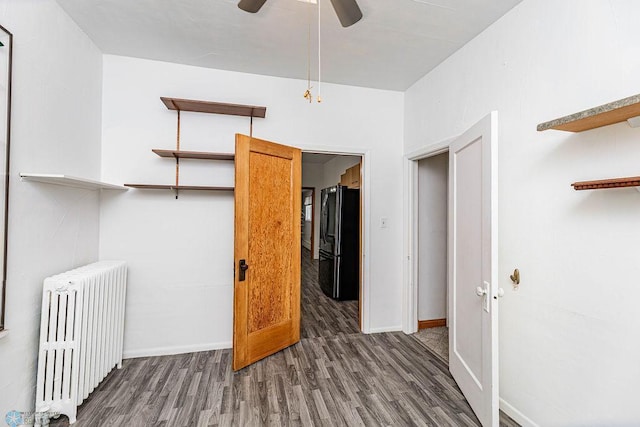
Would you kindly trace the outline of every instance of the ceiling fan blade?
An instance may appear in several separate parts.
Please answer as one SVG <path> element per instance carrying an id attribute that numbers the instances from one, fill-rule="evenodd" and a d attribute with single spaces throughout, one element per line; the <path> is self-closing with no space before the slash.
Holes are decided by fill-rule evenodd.
<path id="1" fill-rule="evenodd" d="M 266 1 L 267 0 L 240 0 L 238 4 L 238 7 L 243 10 L 250 13 L 254 13 L 258 12 L 263 5 Z"/>
<path id="2" fill-rule="evenodd" d="M 340 21 L 343 27 L 348 27 L 354 24 L 360 20 L 363 16 L 362 12 L 357 4 L 356 0 L 330 0 Z"/>

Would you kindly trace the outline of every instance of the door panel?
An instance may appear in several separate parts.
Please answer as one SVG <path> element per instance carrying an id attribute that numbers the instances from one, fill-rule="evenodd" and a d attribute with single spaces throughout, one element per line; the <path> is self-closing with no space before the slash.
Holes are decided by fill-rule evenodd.
<path id="1" fill-rule="evenodd" d="M 449 274 L 450 285 L 449 302 L 450 323 L 449 332 L 450 371 L 483 426 L 498 426 L 498 326 L 497 237 L 497 112 L 493 112 L 475 125 L 450 145 L 450 169 Z"/>
<path id="2" fill-rule="evenodd" d="M 235 228 L 234 330 L 233 369 L 237 370 L 293 344 L 300 340 L 300 252 L 301 158 L 300 150 L 242 135 L 236 135 Z M 238 267 L 241 260 L 245 260 L 249 267 L 242 282 Z"/>
<path id="3" fill-rule="evenodd" d="M 293 248 L 290 244 L 274 250 L 274 243 L 291 240 L 291 230 L 289 225 L 291 221 L 292 179 L 290 159 L 283 158 L 257 152 L 250 152 L 249 183 L 249 258 L 252 264 L 252 272 L 249 290 L 249 304 L 252 308 L 249 312 L 249 333 L 258 331 L 290 319 L 291 260 Z"/>
<path id="4" fill-rule="evenodd" d="M 481 231 L 482 181 L 482 142 L 479 138 L 472 141 L 455 153 L 456 161 L 456 169 L 463 172 L 464 176 L 457 177 L 455 226 L 459 244 L 455 246 L 456 274 L 458 284 L 478 283 L 478 278 L 482 277 L 482 235 Z M 455 348 L 461 358 L 465 361 L 470 372 L 482 385 L 482 315 L 481 310 L 477 310 L 478 298 L 475 292 L 469 292 L 468 286 L 455 286 L 455 295 L 457 313 L 465 313 L 457 317 L 457 330 Z"/>

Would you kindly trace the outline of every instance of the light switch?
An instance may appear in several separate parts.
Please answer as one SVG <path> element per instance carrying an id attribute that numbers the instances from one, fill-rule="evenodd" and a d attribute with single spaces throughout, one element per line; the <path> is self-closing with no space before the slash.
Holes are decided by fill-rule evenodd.
<path id="1" fill-rule="evenodd" d="M 380 220 L 380 228 L 387 228 L 388 226 L 388 218 L 386 217 L 381 217 Z"/>

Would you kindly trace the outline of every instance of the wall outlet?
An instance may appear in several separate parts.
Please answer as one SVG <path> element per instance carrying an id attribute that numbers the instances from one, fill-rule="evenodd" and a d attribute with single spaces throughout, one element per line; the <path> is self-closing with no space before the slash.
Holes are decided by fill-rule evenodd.
<path id="1" fill-rule="evenodd" d="M 386 217 L 381 217 L 380 220 L 380 228 L 388 228 L 388 218 Z"/>

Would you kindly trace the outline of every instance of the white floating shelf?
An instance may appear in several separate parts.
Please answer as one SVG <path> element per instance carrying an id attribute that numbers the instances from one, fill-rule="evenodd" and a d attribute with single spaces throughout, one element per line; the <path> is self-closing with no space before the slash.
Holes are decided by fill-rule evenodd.
<path id="1" fill-rule="evenodd" d="M 101 190 L 101 189 L 126 191 L 129 188 L 119 185 L 111 184 L 93 180 L 60 174 L 48 174 L 26 173 L 20 173 L 20 176 L 23 181 L 32 181 L 78 188 L 92 190 Z"/>

